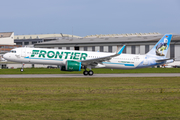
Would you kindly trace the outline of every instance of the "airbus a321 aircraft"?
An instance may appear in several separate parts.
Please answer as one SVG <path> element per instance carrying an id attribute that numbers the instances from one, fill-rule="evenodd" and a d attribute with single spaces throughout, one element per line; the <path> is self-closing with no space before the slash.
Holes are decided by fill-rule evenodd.
<path id="1" fill-rule="evenodd" d="M 125 49 L 125 45 L 118 51 L 114 53 L 95 52 L 85 51 L 63 50 L 55 49 L 33 48 L 28 48 L 26 47 L 13 49 L 9 52 L 3 55 L 4 58 L 9 61 L 18 62 L 22 63 L 21 73 L 23 71 L 24 63 L 33 64 L 42 64 L 53 65 L 57 65 L 61 66 L 61 70 L 64 71 L 81 71 L 79 70 L 84 69 L 86 70 L 82 73 L 85 75 L 93 75 L 93 71 L 90 69 L 95 68 L 100 68 L 121 69 L 132 69 L 148 67 L 165 64 L 173 62 L 175 60 L 166 58 L 167 53 L 170 43 L 172 36 L 171 34 L 165 34 L 158 42 L 148 53 L 144 55 L 128 54 L 122 54 L 124 47 Z M 88 67 L 89 71 L 87 69 Z"/>

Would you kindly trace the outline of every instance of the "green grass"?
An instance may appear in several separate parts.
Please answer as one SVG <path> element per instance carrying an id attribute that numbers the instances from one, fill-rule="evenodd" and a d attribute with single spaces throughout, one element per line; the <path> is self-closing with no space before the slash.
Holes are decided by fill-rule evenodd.
<path id="1" fill-rule="evenodd" d="M 32 78 L 0 78 L 0 120 L 13 119 L 33 119 L 42 120 L 47 119 L 52 120 L 79 120 L 83 119 L 88 120 L 106 120 L 110 119 L 117 120 L 130 120 L 134 119 L 137 120 L 141 119 L 152 120 L 180 120 L 180 77 L 163 78 L 159 78 L 154 78 L 85 78 Z"/>
<path id="2" fill-rule="evenodd" d="M 118 74 L 125 73 L 180 73 L 180 69 L 178 68 L 144 68 L 142 69 L 132 69 L 128 70 L 122 69 L 112 69 L 114 70 L 108 69 L 93 69 L 93 70 L 95 74 L 102 74 L 113 73 L 111 74 L 120 73 Z M 39 68 L 26 68 L 25 67 L 24 72 L 20 72 L 20 69 L 0 69 L 0 74 L 82 74 L 84 70 L 83 68 L 81 71 L 72 71 L 74 72 L 66 71 L 60 71 L 60 69 L 55 69 Z"/>

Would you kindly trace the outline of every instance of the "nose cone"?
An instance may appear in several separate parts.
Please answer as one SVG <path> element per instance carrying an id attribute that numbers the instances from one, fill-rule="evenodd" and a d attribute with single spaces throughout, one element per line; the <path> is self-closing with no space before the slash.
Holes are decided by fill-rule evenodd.
<path id="1" fill-rule="evenodd" d="M 8 53 L 7 53 L 3 55 L 3 58 L 7 60 L 8 58 Z"/>

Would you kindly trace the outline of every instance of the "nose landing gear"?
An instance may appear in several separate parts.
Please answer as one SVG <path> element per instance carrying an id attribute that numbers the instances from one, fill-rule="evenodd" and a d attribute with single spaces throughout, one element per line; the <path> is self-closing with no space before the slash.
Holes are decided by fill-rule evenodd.
<path id="1" fill-rule="evenodd" d="M 20 70 L 22 73 L 24 71 L 23 67 L 24 69 L 24 63 L 22 63 L 22 68 Z"/>

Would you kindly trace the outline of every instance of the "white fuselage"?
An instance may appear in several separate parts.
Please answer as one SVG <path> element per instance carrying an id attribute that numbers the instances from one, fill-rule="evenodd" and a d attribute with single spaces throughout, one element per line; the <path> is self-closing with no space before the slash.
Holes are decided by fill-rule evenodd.
<path id="1" fill-rule="evenodd" d="M 38 48 L 28 48 L 24 47 L 26 48 L 18 48 L 11 50 L 16 52 L 10 52 L 5 54 L 4 57 L 6 59 L 10 61 L 23 63 L 36 64 L 40 64 L 57 65 L 64 66 L 66 61 L 69 60 L 73 60 L 77 61 L 84 60 L 93 59 L 107 56 L 115 54 L 113 53 L 96 52 L 84 51 L 66 50 Z M 145 55 L 127 54 L 121 54 L 121 55 L 114 57 L 111 60 L 102 62 L 102 63 L 95 66 L 93 67 L 97 68 L 101 68 L 122 69 L 126 69 L 141 68 L 156 65 L 158 64 L 154 64 L 155 59 L 151 58 L 149 58 Z M 152 62 L 153 60 L 153 64 L 151 64 Z"/>

